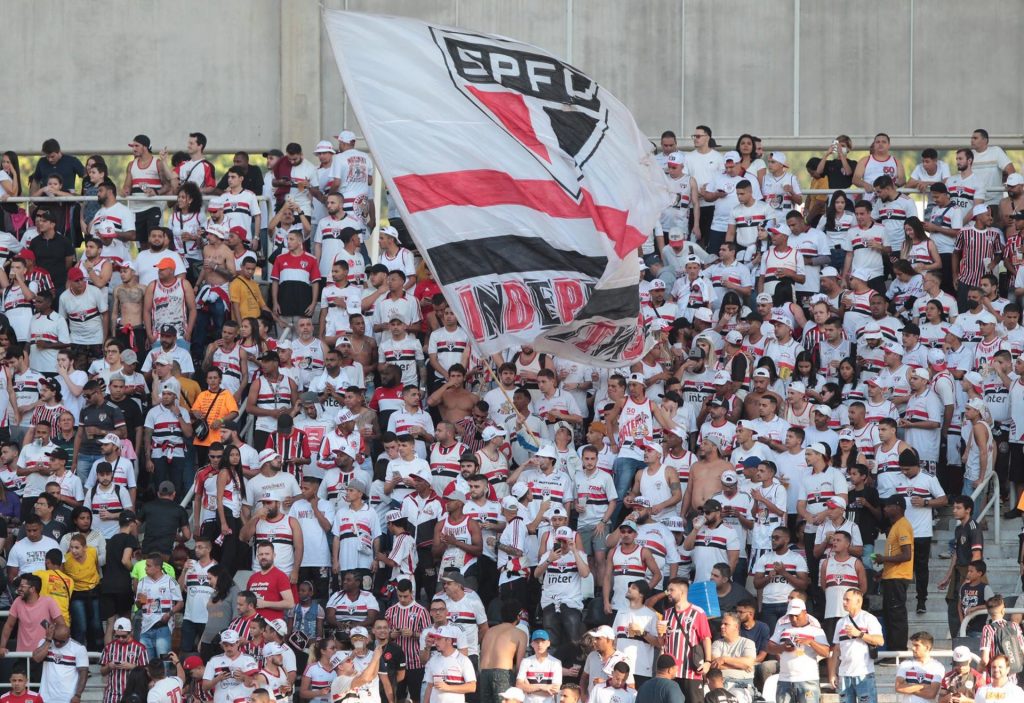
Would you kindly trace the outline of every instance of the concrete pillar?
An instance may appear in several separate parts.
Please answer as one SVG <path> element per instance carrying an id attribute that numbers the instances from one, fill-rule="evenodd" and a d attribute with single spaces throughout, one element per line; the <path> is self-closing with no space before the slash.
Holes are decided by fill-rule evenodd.
<path id="1" fill-rule="evenodd" d="M 281 149 L 288 142 L 296 141 L 302 145 L 307 158 L 312 159 L 313 149 L 316 143 L 327 135 L 321 134 L 321 84 L 320 79 L 321 19 L 319 3 L 302 0 L 280 0 L 280 59 L 281 83 L 279 112 L 281 117 Z"/>

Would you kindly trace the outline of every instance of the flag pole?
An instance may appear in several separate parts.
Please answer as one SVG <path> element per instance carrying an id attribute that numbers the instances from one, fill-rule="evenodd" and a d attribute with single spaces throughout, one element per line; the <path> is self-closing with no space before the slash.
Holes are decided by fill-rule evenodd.
<path id="1" fill-rule="evenodd" d="M 501 384 L 497 373 L 494 368 L 492 359 L 488 355 L 484 355 L 471 339 L 471 344 L 474 350 L 484 362 L 487 371 L 495 382 L 497 387 L 501 392 L 519 418 L 519 413 L 515 408 L 512 398 Z M 525 421 L 522 417 L 523 427 L 532 441 L 536 443 L 538 450 L 542 445 L 540 438 L 536 436 Z"/>

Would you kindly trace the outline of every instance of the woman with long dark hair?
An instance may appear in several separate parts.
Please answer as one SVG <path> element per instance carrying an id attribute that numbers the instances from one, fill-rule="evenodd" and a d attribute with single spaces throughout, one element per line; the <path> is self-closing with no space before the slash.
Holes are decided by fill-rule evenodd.
<path id="1" fill-rule="evenodd" d="M 839 271 L 843 270 L 847 248 L 849 244 L 849 232 L 856 223 L 854 212 L 854 204 L 843 190 L 837 190 L 832 195 L 827 205 L 823 230 L 826 235 L 831 254 L 831 265 Z"/>
<path id="2" fill-rule="evenodd" d="M 214 558 L 234 573 L 240 567 L 242 550 L 239 540 L 239 534 L 242 526 L 241 519 L 241 509 L 245 488 L 245 484 L 240 451 L 237 446 L 231 445 L 226 448 L 218 468 L 216 503 L 217 520 L 205 523 L 214 534 L 208 534 L 214 545 Z"/>
<path id="3" fill-rule="evenodd" d="M 266 342 L 260 334 L 260 327 L 258 319 L 254 317 L 247 317 L 242 319 L 239 326 L 239 343 L 243 351 L 247 354 L 248 362 L 248 379 L 243 379 L 243 384 L 251 383 L 259 366 L 256 361 L 268 348 Z"/>
<path id="4" fill-rule="evenodd" d="M 790 383 L 799 381 L 805 385 L 807 398 L 817 403 L 820 399 L 820 387 L 824 379 L 819 372 L 816 356 L 810 352 L 805 350 L 798 353 L 795 359 L 793 373 L 790 379 Z"/>
<path id="5" fill-rule="evenodd" d="M 847 431 L 842 431 L 839 436 L 839 443 L 838 449 L 832 458 L 832 466 L 842 469 L 845 476 L 847 475 L 850 468 L 858 464 L 867 465 L 867 459 L 857 446 L 852 433 Z"/>
<path id="6" fill-rule="evenodd" d="M 80 212 L 81 219 L 80 224 L 82 232 L 89 232 L 92 221 L 101 207 L 96 199 L 100 185 L 109 178 L 108 168 L 104 158 L 100 155 L 95 154 L 88 157 L 85 164 L 85 174 L 80 189 L 80 194 L 95 199 L 83 203 Z"/>
<path id="7" fill-rule="evenodd" d="M 335 667 L 331 666 L 331 660 L 338 648 L 337 642 L 331 636 L 316 642 L 313 646 L 313 662 L 307 666 L 301 677 L 299 692 L 301 698 L 312 703 L 326 703 L 330 698 L 330 687 L 337 675 Z"/>
<path id="8" fill-rule="evenodd" d="M 860 381 L 860 372 L 855 361 L 851 356 L 842 360 L 838 368 L 838 379 L 839 395 L 845 405 L 857 401 L 864 402 L 867 398 L 867 389 L 865 384 Z"/>
<path id="9" fill-rule="evenodd" d="M 237 597 L 238 589 L 229 570 L 220 562 L 210 567 L 207 576 L 210 586 L 214 591 L 210 598 L 207 608 L 208 617 L 200 639 L 200 655 L 207 661 L 213 656 L 222 652 L 219 643 L 219 636 L 237 616 Z"/>
<path id="10" fill-rule="evenodd" d="M 119 703 L 147 703 L 151 679 L 145 666 L 137 666 L 129 671 L 126 680 L 124 689 L 121 697 Z"/>
<path id="11" fill-rule="evenodd" d="M 19 155 L 13 151 L 4 151 L 0 157 L 0 201 L 5 201 L 10 197 L 19 197 L 23 195 L 19 161 Z M 0 231 L 11 232 L 15 238 L 20 236 L 27 224 L 27 217 L 25 211 L 19 203 L 12 203 L 2 202 L 2 210 L 0 210 Z"/>
<path id="12" fill-rule="evenodd" d="M 169 224 L 173 237 L 173 248 L 183 257 L 193 270 L 193 274 L 198 276 L 197 270 L 202 265 L 202 231 L 203 219 L 201 215 L 203 200 L 198 186 L 194 182 L 188 181 L 179 188 L 176 201 L 171 212 Z"/>
<path id="13" fill-rule="evenodd" d="M 759 189 L 763 183 L 766 167 L 765 161 L 757 156 L 757 138 L 749 134 L 742 134 L 737 140 L 735 149 L 740 156 L 740 164 L 743 170 L 743 177 L 749 180 L 756 181 Z"/>
<path id="14" fill-rule="evenodd" d="M 903 259 L 907 260 L 916 273 L 922 274 L 930 270 L 941 270 L 942 264 L 936 245 L 925 231 L 922 223 L 915 215 L 907 218 L 904 224 L 905 240 L 902 252 Z"/>
<path id="15" fill-rule="evenodd" d="M 920 342 L 930 349 L 942 349 L 945 342 L 945 338 L 950 325 L 947 314 L 943 308 L 941 301 L 933 299 L 926 303 L 924 311 L 924 320 L 920 325 Z"/>

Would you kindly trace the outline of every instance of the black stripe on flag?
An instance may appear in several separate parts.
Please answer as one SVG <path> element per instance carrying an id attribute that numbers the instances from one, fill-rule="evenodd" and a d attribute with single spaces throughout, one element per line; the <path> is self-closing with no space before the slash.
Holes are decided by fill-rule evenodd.
<path id="1" fill-rule="evenodd" d="M 537 271 L 564 271 L 578 272 L 597 280 L 603 275 L 608 263 L 606 257 L 585 256 L 577 252 L 557 249 L 539 237 L 530 237 L 515 235 L 502 235 L 483 239 L 447 243 L 431 248 L 428 253 L 429 259 L 433 263 L 439 284 L 443 286 L 467 279 L 511 273 L 523 273 Z"/>
<path id="2" fill-rule="evenodd" d="M 595 289 L 589 300 L 576 317 L 577 320 L 596 318 L 618 319 L 625 318 L 635 318 L 639 312 L 639 296 L 638 285 L 611 289 Z"/>

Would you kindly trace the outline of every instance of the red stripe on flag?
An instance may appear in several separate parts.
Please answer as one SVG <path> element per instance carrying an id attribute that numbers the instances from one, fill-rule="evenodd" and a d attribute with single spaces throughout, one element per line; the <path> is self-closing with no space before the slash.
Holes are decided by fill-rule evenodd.
<path id="1" fill-rule="evenodd" d="M 527 207 L 557 218 L 592 220 L 596 229 L 604 234 L 615 243 L 616 254 L 623 259 L 646 240 L 646 235 L 626 222 L 627 212 L 595 204 L 588 191 L 582 190 L 583 201 L 577 204 L 556 182 L 545 180 L 517 180 L 503 172 L 483 169 L 424 175 L 407 175 L 396 178 L 395 182 L 408 209 L 412 213 L 450 206 L 489 207 L 504 205 L 514 205 Z"/>

